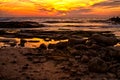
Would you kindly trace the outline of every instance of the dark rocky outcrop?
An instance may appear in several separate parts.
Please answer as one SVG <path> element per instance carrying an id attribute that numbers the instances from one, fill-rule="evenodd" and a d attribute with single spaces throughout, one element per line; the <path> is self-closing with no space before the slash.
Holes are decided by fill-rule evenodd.
<path id="1" fill-rule="evenodd" d="M 81 44 L 85 44 L 86 40 L 87 39 L 82 39 L 74 38 L 70 38 L 68 42 L 69 45 L 72 46 Z"/>
<path id="2" fill-rule="evenodd" d="M 61 41 L 58 42 L 60 43 L 54 44 L 50 44 L 46 46 L 46 45 L 41 43 L 41 44 L 38 48 L 34 48 L 16 47 L 0 48 L 0 68 L 2 71 L 0 72 L 0 80 L 4 79 L 2 76 L 1 78 L 1 74 L 6 76 L 10 79 L 5 79 L 6 80 L 17 80 L 16 76 L 17 78 L 18 77 L 22 80 L 30 79 L 33 80 L 83 80 L 111 80 L 109 79 L 115 80 L 119 80 L 120 76 L 120 46 L 115 45 L 119 42 L 115 36 L 109 33 L 108 34 L 103 32 L 73 32 L 75 31 L 67 32 L 59 32 L 49 31 L 47 32 L 41 31 L 24 30 L 19 32 L 24 33 L 26 33 L 41 37 L 41 35 L 43 39 L 50 38 L 45 41 L 48 42 L 53 38 Z M 66 36 L 69 35 L 68 38 L 68 43 L 66 40 L 65 42 L 59 39 L 60 36 Z M 28 40 L 24 38 L 21 38 L 21 45 L 26 42 L 23 40 Z M 10 73 L 15 71 L 17 72 L 13 74 Z M 15 76 L 14 78 L 9 78 L 11 76 Z M 35 42 L 33 41 L 28 41 L 31 42 Z M 63 39 L 67 40 L 66 38 Z M 85 33 L 86 35 L 83 34 Z M 87 39 L 86 37 L 87 34 Z"/>
<path id="3" fill-rule="evenodd" d="M 118 17 L 113 17 L 108 20 L 111 21 L 115 23 L 120 23 L 120 17 L 116 16 Z"/>
<path id="4" fill-rule="evenodd" d="M 0 22 L 0 28 L 30 28 L 41 27 L 45 27 L 45 25 L 37 23 L 37 22 L 23 21 L 25 22 Z"/>
<path id="5" fill-rule="evenodd" d="M 57 44 L 49 44 L 48 47 L 48 49 L 55 49 L 55 45 Z"/>
<path id="6" fill-rule="evenodd" d="M 45 44 L 41 44 L 39 47 L 40 50 L 45 49 L 46 51 L 47 47 Z"/>
<path id="7" fill-rule="evenodd" d="M 108 67 L 105 61 L 104 61 L 98 57 L 96 57 L 92 59 L 89 61 L 88 67 L 89 65 L 89 70 L 93 72 L 106 72 L 108 68 Z"/>
<path id="8" fill-rule="evenodd" d="M 91 36 L 91 40 L 92 39 L 98 43 L 96 44 L 107 46 L 112 46 L 117 44 L 118 42 L 117 38 L 112 36 L 113 37 L 107 37 L 103 35 L 98 34 L 94 34 Z"/>
<path id="9" fill-rule="evenodd" d="M 62 50 L 67 48 L 68 44 L 68 42 L 60 42 L 58 43 L 54 46 L 58 49 Z"/>

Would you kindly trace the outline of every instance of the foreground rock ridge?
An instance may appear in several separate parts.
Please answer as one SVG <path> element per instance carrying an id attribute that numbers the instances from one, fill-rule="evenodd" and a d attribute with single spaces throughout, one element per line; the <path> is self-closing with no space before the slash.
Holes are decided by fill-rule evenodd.
<path id="1" fill-rule="evenodd" d="M 64 42 L 60 42 L 56 44 L 49 44 L 47 47 L 45 44 L 41 44 L 38 48 L 34 48 L 16 47 L 4 47 L 0 48 L 0 80 L 119 80 L 120 78 L 120 46 L 116 45 L 120 43 L 120 39 L 118 38 L 113 34 L 109 32 L 87 32 L 83 31 L 73 32 L 66 32 L 62 31 L 60 32 L 42 32 L 39 34 L 44 34 L 44 36 L 45 37 L 41 36 L 42 38 L 46 37 L 57 39 L 68 39 L 68 41 Z"/>

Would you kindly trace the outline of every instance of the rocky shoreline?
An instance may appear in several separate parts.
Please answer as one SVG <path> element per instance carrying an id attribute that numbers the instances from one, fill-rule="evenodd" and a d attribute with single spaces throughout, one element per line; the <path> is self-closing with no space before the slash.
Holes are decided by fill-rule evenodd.
<path id="1" fill-rule="evenodd" d="M 37 35 L 34 37 L 44 38 L 57 39 L 68 39 L 68 41 L 64 42 L 60 42 L 56 44 L 50 44 L 47 46 L 43 44 L 42 44 L 37 48 L 13 47 L 6 47 L 0 48 L 0 80 L 119 80 L 120 78 L 120 46 L 115 45 L 120 43 L 120 39 L 116 38 L 116 36 L 108 31 L 109 32 L 105 32 L 85 31 L 47 31 L 49 32 L 41 31 L 28 31 L 25 33 L 26 31 L 20 31 L 24 34 L 23 38 L 28 36 L 29 38 L 33 37 L 33 35 Z M 29 34 L 31 33 L 31 35 L 25 35 L 28 33 Z M 11 35 L 15 37 L 17 36 Z M 21 37 L 21 35 L 18 36 Z"/>
<path id="2" fill-rule="evenodd" d="M 23 22 L 0 22 L 0 28 L 36 28 L 45 27 L 45 25 L 37 23 L 38 22 L 25 21 L 21 21 Z"/>

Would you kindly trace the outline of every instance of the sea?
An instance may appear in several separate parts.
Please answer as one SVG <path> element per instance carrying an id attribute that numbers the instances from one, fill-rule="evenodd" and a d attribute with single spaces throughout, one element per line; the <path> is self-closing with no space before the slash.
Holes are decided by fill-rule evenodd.
<path id="1" fill-rule="evenodd" d="M 10 29 L 4 28 L 0 28 L 0 30 L 13 30 L 11 31 L 18 30 L 36 30 L 51 31 L 76 31 L 80 30 L 85 31 L 110 31 L 114 34 L 119 38 L 120 38 L 120 24 L 115 23 L 111 22 L 106 19 L 94 19 L 78 18 L 54 18 L 48 17 L 50 18 L 46 17 L 1 17 L 0 20 L 0 22 L 20 22 L 27 21 L 36 22 L 40 24 L 42 24 L 46 27 L 34 28 L 8 28 Z M 37 46 L 38 48 L 38 43 L 36 46 L 36 42 L 34 45 L 30 45 L 30 42 L 27 47 L 31 47 L 29 46 L 33 47 Z M 3 45 L 3 42 L 0 42 L 0 47 L 2 44 L 2 46 L 6 44 L 4 43 Z M 6 38 L 0 37 L 1 40 L 1 38 L 4 39 L 8 39 Z M 43 39 L 42 41 L 44 42 Z M 17 40 L 16 38 L 15 40 Z"/>

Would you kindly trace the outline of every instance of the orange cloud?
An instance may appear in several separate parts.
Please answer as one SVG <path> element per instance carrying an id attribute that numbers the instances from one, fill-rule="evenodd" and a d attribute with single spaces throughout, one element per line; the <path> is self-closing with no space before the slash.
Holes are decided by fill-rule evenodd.
<path id="1" fill-rule="evenodd" d="M 100 11 L 102 15 L 103 14 L 109 13 L 110 15 L 117 11 L 118 12 L 119 12 L 118 9 L 120 9 L 120 7 L 116 6 L 114 9 L 110 8 L 104 8 L 107 4 L 107 6 L 109 5 L 113 6 L 114 5 L 118 3 L 119 2 L 116 0 L 117 2 L 113 2 L 115 1 L 114 0 L 108 1 L 110 0 L 0 0 L 0 16 L 2 13 L 2 16 L 10 15 L 13 16 L 63 16 L 72 15 L 70 16 L 74 15 L 78 16 L 84 14 L 88 15 L 92 14 L 93 15 L 97 15 Z M 114 4 L 112 3 L 116 3 Z M 5 13 L 7 14 L 4 14 Z"/>

